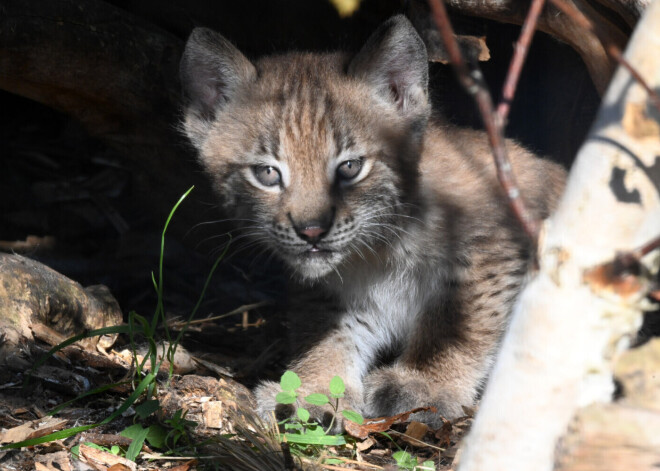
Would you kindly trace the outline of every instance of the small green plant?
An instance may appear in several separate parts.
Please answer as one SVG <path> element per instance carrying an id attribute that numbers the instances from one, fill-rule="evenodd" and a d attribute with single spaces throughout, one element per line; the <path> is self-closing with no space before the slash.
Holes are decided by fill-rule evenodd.
<path id="1" fill-rule="evenodd" d="M 189 429 L 198 426 L 197 422 L 186 419 L 186 413 L 182 409 L 178 409 L 170 419 L 166 419 L 165 424 L 171 429 L 164 438 L 165 443 L 169 443 L 171 440 L 171 447 L 176 448 L 181 438 L 183 438 L 187 446 L 194 448 L 188 432 Z"/>
<path id="2" fill-rule="evenodd" d="M 280 435 L 280 440 L 288 443 L 294 453 L 307 455 L 311 448 L 311 452 L 318 451 L 315 447 L 336 446 L 346 445 L 347 439 L 345 435 L 329 433 L 333 426 L 340 411 L 339 406 L 340 399 L 344 397 L 345 385 L 343 381 L 339 376 L 334 376 L 330 382 L 329 387 L 330 396 L 320 393 L 313 393 L 304 397 L 305 402 L 314 406 L 322 406 L 329 405 L 333 412 L 332 418 L 328 428 L 324 429 L 322 425 L 312 420 L 310 413 L 305 407 L 297 407 L 295 416 L 284 420 L 280 423 L 284 428 L 285 432 Z M 287 371 L 281 377 L 280 384 L 282 391 L 276 395 L 276 402 L 287 405 L 292 405 L 298 403 L 299 395 L 297 391 L 303 384 L 297 374 L 291 371 Z M 345 409 L 340 412 L 345 419 L 361 424 L 364 420 L 360 414 L 354 411 Z"/>
<path id="3" fill-rule="evenodd" d="M 399 468 L 412 471 L 435 471 L 436 469 L 434 462 L 429 460 L 419 464 L 417 459 L 407 452 L 402 450 L 394 452 L 392 456 L 396 463 Z"/>
<path id="4" fill-rule="evenodd" d="M 139 424 L 135 424 L 126 428 L 120 432 L 120 435 L 124 437 L 132 440 L 126 452 L 126 458 L 132 461 L 136 459 L 139 454 L 146 439 L 150 432 L 151 427 L 146 428 Z"/>

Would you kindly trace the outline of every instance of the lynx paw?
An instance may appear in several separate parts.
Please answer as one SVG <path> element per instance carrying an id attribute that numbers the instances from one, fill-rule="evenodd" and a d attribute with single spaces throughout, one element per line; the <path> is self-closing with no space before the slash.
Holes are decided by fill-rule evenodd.
<path id="1" fill-rule="evenodd" d="M 276 395 L 281 391 L 280 384 L 270 381 L 265 381 L 260 383 L 254 391 L 257 402 L 257 407 L 256 412 L 261 418 L 269 422 L 284 420 L 286 418 L 292 415 L 295 411 L 291 405 L 291 411 L 285 410 L 281 407 L 279 411 L 277 406 L 284 406 L 277 403 L 275 399 Z M 283 417 L 278 417 L 279 414 Z"/>
<path id="2" fill-rule="evenodd" d="M 390 416 L 420 407 L 432 406 L 437 409 L 437 413 L 429 411 L 414 414 L 410 419 L 423 422 L 433 427 L 438 427 L 442 425 L 441 417 L 454 418 L 463 415 L 461 400 L 454 399 L 439 383 L 433 383 L 416 371 L 397 367 L 389 367 L 375 370 L 365 378 L 365 412 L 370 417 Z"/>

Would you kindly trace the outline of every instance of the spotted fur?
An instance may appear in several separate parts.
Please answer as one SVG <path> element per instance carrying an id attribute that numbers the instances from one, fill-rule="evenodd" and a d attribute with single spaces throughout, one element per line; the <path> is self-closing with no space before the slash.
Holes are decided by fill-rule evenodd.
<path id="1" fill-rule="evenodd" d="M 284 260 L 303 285 L 324 295 L 333 305 L 310 303 L 292 307 L 292 329 L 301 337 L 318 339 L 291 367 L 301 376 L 307 392 L 324 392 L 332 376 L 340 375 L 348 385 L 344 406 L 371 416 L 387 415 L 433 404 L 440 413 L 418 416 L 432 425 L 440 424 L 439 415 L 452 418 L 462 414 L 462 405 L 472 406 L 490 369 L 509 314 L 527 272 L 531 248 L 510 212 L 499 186 L 485 136 L 481 132 L 456 128 L 432 118 L 428 97 L 428 70 L 425 47 L 408 20 L 398 15 L 380 27 L 357 55 L 293 53 L 250 61 L 221 36 L 207 29 L 196 29 L 187 43 L 180 71 L 187 101 L 184 127 L 217 188 L 225 207 L 253 237 Z M 563 188 L 564 171 L 508 140 L 507 145 L 524 198 L 536 217 L 547 217 Z M 292 413 L 289 409 L 278 408 L 274 400 L 279 385 L 265 381 L 256 390 L 261 415 Z M 316 419 L 325 420 L 328 410 L 314 409 Z"/>

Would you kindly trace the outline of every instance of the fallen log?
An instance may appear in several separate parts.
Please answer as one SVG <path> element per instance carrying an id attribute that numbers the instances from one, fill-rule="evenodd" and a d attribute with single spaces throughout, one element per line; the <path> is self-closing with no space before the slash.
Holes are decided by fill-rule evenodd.
<path id="1" fill-rule="evenodd" d="M 105 286 L 97 285 L 84 288 L 76 282 L 33 260 L 21 256 L 0 253 L 0 333 L 4 339 L 0 347 L 0 364 L 3 364 L 16 353 L 16 347 L 23 342 L 34 340 L 31 326 L 42 323 L 66 337 L 103 327 L 117 325 L 122 322 L 122 313 L 116 301 Z M 102 347 L 107 348 L 114 342 L 116 335 L 101 338 L 85 339 L 83 343 L 96 346 L 100 340 Z"/>

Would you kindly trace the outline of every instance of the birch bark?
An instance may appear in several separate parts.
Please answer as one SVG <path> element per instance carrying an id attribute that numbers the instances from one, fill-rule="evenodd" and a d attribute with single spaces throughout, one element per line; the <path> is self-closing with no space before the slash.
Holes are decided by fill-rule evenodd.
<path id="1" fill-rule="evenodd" d="M 567 188 L 557 212 L 545 223 L 539 246 L 540 269 L 521 295 L 470 435 L 466 439 L 458 471 L 520 471 L 553 469 L 557 443 L 578 408 L 595 402 L 612 400 L 612 360 L 628 343 L 640 325 L 644 306 L 644 288 L 624 294 L 594 287 L 584 280 L 585 270 L 613 259 L 617 251 L 635 248 L 660 235 L 660 113 L 653 107 L 645 92 L 626 71 L 620 68 L 616 73 L 603 100 L 598 117 L 571 171 Z M 654 0 L 645 13 L 631 38 L 625 56 L 654 91 L 660 90 L 660 0 Z"/>

